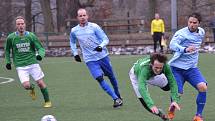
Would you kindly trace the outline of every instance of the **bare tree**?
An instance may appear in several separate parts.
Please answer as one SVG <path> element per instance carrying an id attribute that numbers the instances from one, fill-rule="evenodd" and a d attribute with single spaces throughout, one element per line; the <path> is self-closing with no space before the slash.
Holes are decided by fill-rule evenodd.
<path id="1" fill-rule="evenodd" d="M 68 0 L 56 0 L 57 12 L 57 26 L 58 32 L 60 32 L 65 31 L 66 27 L 65 26 L 65 22 L 66 14 L 68 14 L 66 10 L 64 9 L 66 9 L 67 1 Z"/>
<path id="2" fill-rule="evenodd" d="M 32 0 L 24 0 L 25 6 L 25 12 L 26 26 L 26 30 L 31 31 L 32 29 L 32 19 L 31 8 Z"/>
<path id="3" fill-rule="evenodd" d="M 15 24 L 14 22 L 14 18 L 18 15 L 22 15 L 23 11 L 22 7 L 21 9 L 20 6 L 12 6 L 12 0 L 1 0 L 0 9 L 0 32 L 9 33 L 13 31 L 14 31 L 15 27 L 14 24 Z"/>
<path id="4" fill-rule="evenodd" d="M 197 10 L 197 0 L 192 0 L 191 7 L 191 9 L 193 12 Z"/>
<path id="5" fill-rule="evenodd" d="M 3 0 L 2 2 L 1 0 L 0 9 L 1 12 L 0 17 L 0 24 L 1 22 L 0 27 L 0 33 L 2 34 L 4 32 L 8 32 L 13 30 L 12 27 L 13 29 L 11 22 L 12 22 L 11 18 L 9 18 L 9 16 L 11 17 L 12 16 L 11 12 L 12 14 L 11 5 L 11 0 Z"/>
<path id="6" fill-rule="evenodd" d="M 152 20 L 154 17 L 155 12 L 157 12 L 156 7 L 156 1 L 158 0 L 148 0 L 149 6 L 149 13 L 147 18 L 149 18 L 149 20 Z"/>
<path id="7" fill-rule="evenodd" d="M 44 19 L 44 31 L 47 32 L 54 32 L 54 27 L 53 16 L 51 10 L 50 4 L 50 0 L 40 0 L 40 2 L 41 6 Z"/>
<path id="8" fill-rule="evenodd" d="M 77 17 L 77 13 L 76 13 L 79 8 L 89 7 L 93 7 L 95 2 L 95 0 L 89 0 L 82 2 L 84 1 L 78 0 L 56 0 L 57 12 L 57 28 L 59 32 L 64 32 L 67 28 L 68 27 L 73 26 L 77 24 L 77 22 L 73 21 L 68 21 L 70 26 L 67 26 L 67 22 L 66 20 L 76 19 L 75 18 Z"/>
<path id="9" fill-rule="evenodd" d="M 82 0 L 79 0 L 79 3 L 80 7 L 84 7 L 82 8 L 89 7 L 93 7 L 95 2 L 95 0 L 88 0 L 83 2 L 83 1 L 84 0 L 80 1 Z"/>
<path id="10" fill-rule="evenodd" d="M 208 0 L 208 4 L 211 5 L 211 11 L 215 11 L 215 1 L 213 0 Z"/>

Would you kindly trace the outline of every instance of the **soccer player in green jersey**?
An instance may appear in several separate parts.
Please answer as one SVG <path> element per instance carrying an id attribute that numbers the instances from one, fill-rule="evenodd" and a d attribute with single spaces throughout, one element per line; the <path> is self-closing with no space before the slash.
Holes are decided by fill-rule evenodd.
<path id="1" fill-rule="evenodd" d="M 30 84 L 30 77 L 28 76 L 32 76 L 32 77 L 40 88 L 45 101 L 44 108 L 48 108 L 52 106 L 51 102 L 49 99 L 49 95 L 47 87 L 43 80 L 44 74 L 40 67 L 38 63 L 39 60 L 40 62 L 45 55 L 45 50 L 42 46 L 37 37 L 31 32 L 25 30 L 26 24 L 25 25 L 25 20 L 22 16 L 18 16 L 15 20 L 17 31 L 10 34 L 9 35 L 6 40 L 5 51 L 5 53 L 6 69 L 11 70 L 11 63 L 10 54 L 12 54 L 13 62 L 16 68 L 20 81 L 25 89 L 30 91 L 30 95 L 34 101 L 36 98 L 34 84 Z"/>
<path id="2" fill-rule="evenodd" d="M 162 110 L 157 107 L 151 97 L 147 85 L 151 85 L 156 86 L 160 88 L 165 91 L 170 91 L 171 98 L 172 102 L 171 101 L 170 107 L 174 106 L 177 108 L 176 109 L 180 110 L 180 108 L 178 104 L 179 98 L 177 85 L 173 75 L 171 71 L 170 67 L 167 63 L 166 65 L 167 57 L 163 54 L 157 53 L 153 53 L 150 57 L 142 58 L 138 60 L 134 64 L 129 73 L 130 78 L 131 82 L 132 85 L 136 95 L 146 110 L 160 117 L 165 121 L 169 121 L 168 116 L 165 115 Z"/>

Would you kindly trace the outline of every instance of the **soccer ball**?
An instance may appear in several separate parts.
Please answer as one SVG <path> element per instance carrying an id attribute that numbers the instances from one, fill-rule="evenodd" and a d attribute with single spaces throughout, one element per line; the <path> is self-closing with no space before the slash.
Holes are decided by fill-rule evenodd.
<path id="1" fill-rule="evenodd" d="M 55 117 L 52 115 L 46 115 L 42 117 L 41 120 L 42 121 L 57 121 Z"/>

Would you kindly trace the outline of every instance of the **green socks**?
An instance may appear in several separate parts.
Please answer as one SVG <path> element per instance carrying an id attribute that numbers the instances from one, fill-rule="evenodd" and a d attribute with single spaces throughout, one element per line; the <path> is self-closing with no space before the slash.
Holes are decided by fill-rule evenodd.
<path id="1" fill-rule="evenodd" d="M 50 101 L 49 96 L 49 95 L 47 87 L 42 89 L 41 90 L 42 94 L 44 98 L 45 102 L 49 102 Z"/>

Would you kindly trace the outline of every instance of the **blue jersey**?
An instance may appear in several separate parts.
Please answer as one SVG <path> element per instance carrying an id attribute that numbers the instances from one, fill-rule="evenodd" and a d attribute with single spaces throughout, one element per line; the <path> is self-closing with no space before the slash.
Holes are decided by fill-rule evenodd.
<path id="1" fill-rule="evenodd" d="M 205 34 L 205 32 L 203 28 L 198 27 L 198 32 L 190 32 L 188 28 L 188 26 L 177 31 L 174 35 L 171 41 L 170 42 L 170 49 L 174 51 L 175 52 L 173 57 L 172 58 L 169 62 L 170 66 L 171 66 L 187 70 L 187 69 L 192 68 L 193 68 L 197 67 L 198 61 L 199 52 L 198 52 L 204 38 Z M 195 46 L 196 49 L 197 50 L 191 53 L 186 53 L 185 54 L 184 49 L 189 46 Z"/>
<path id="2" fill-rule="evenodd" d="M 84 61 L 87 62 L 92 61 L 96 61 L 101 59 L 107 56 L 108 55 L 108 51 L 106 47 L 106 46 L 109 42 L 109 40 L 107 36 L 104 32 L 97 24 L 89 22 L 87 22 L 83 27 L 79 25 L 76 26 L 71 29 L 70 38 L 70 43 L 71 49 L 73 53 L 74 56 L 79 54 L 78 53 L 76 43 L 78 41 L 82 51 Z M 102 52 L 98 52 L 94 50 L 97 46 L 101 46 L 102 48 Z"/>

